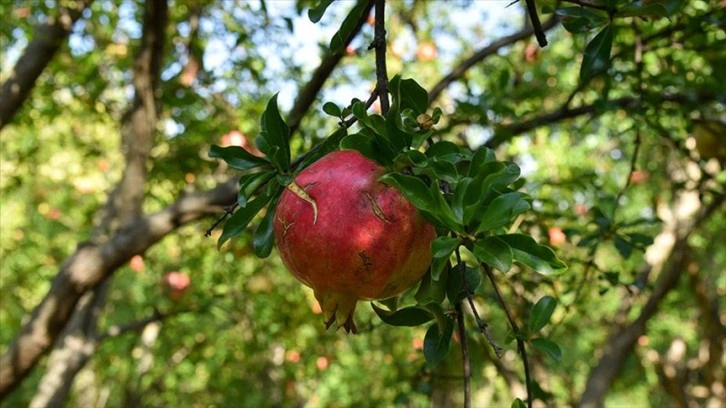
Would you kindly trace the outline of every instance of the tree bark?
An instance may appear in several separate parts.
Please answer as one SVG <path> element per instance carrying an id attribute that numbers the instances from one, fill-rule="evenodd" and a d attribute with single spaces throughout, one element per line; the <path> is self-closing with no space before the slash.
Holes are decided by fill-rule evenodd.
<path id="1" fill-rule="evenodd" d="M 145 3 L 143 22 L 143 32 L 133 69 L 134 98 L 121 126 L 121 144 L 125 153 L 126 165 L 121 179 L 112 192 L 101 214 L 100 223 L 94 230 L 92 235 L 97 238 L 112 236 L 121 228 L 141 216 L 147 170 L 147 163 L 157 126 L 160 107 L 160 75 L 168 14 L 167 0 L 150 0 Z M 67 325 L 56 342 L 50 357 L 47 370 L 31 403 L 32 407 L 60 407 L 64 406 L 75 377 L 92 356 L 97 344 L 97 321 L 105 301 L 105 297 L 112 275 L 108 274 L 101 280 L 101 284 L 83 295 Z"/>
<path id="2" fill-rule="evenodd" d="M 177 202 L 161 211 L 137 219 L 104 242 L 92 241 L 80 244 L 77 250 L 62 264 L 58 273 L 52 282 L 49 291 L 0 359 L 0 400 L 9 394 L 22 380 L 51 346 L 67 323 L 76 305 L 83 293 L 95 287 L 136 254 L 142 253 L 148 248 L 179 227 L 209 215 L 218 214 L 222 208 L 235 202 L 238 190 L 236 178 L 206 192 L 194 193 L 181 197 Z"/>
<path id="3" fill-rule="evenodd" d="M 33 38 L 13 68 L 9 78 L 5 82 L 0 90 L 0 130 L 8 124 L 28 96 L 38 78 L 67 38 L 74 24 L 81 16 L 83 11 L 91 4 L 93 0 L 80 0 L 69 3 L 73 6 L 69 8 L 61 6 L 57 17 L 48 19 L 48 21 L 35 27 Z"/>

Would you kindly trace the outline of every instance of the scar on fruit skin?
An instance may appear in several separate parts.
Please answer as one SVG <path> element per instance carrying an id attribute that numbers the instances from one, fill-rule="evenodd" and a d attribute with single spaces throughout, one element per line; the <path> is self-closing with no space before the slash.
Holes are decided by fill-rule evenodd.
<path id="1" fill-rule="evenodd" d="M 363 282 L 369 282 L 371 279 L 373 264 L 369 255 L 364 251 L 360 251 L 362 252 L 358 252 L 358 256 L 360 257 L 363 264 L 362 272 L 363 274 L 362 278 Z M 360 268 L 357 269 L 360 270 Z"/>
<path id="2" fill-rule="evenodd" d="M 383 221 L 390 224 L 392 221 L 388 219 L 382 211 L 375 199 L 369 192 L 364 192 L 364 194 L 368 200 L 371 206 L 372 211 L 373 211 L 376 216 L 377 217 Z"/>
<path id="3" fill-rule="evenodd" d="M 289 229 L 293 226 L 295 222 L 294 221 L 289 223 L 287 223 L 287 221 L 281 217 L 278 217 L 278 221 L 279 221 L 283 228 L 282 236 L 284 239 Z"/>
<path id="4" fill-rule="evenodd" d="M 294 194 L 311 205 L 313 210 L 313 224 L 316 224 L 318 213 L 318 209 L 316 201 L 302 188 L 293 180 L 286 188 L 290 190 Z M 310 184 L 306 185 L 306 187 L 316 184 L 315 182 Z"/>

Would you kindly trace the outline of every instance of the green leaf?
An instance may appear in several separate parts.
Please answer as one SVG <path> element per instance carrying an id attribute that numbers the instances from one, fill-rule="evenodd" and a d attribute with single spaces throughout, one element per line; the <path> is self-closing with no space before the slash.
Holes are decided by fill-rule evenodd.
<path id="1" fill-rule="evenodd" d="M 627 260 L 631 256 L 633 249 L 633 245 L 628 241 L 619 235 L 614 235 L 614 243 L 617 250 L 623 259 Z"/>
<path id="2" fill-rule="evenodd" d="M 465 195 L 466 197 L 467 190 L 474 180 L 468 177 L 464 177 L 458 181 L 454 191 L 454 196 L 452 202 L 452 209 L 458 221 L 463 224 L 465 223 L 464 208 L 465 210 L 464 199 Z M 469 216 L 474 216 L 473 211 Z"/>
<path id="3" fill-rule="evenodd" d="M 393 186 L 399 190 L 403 196 L 409 200 L 416 208 L 420 210 L 425 217 L 443 226 L 456 231 L 460 231 L 461 227 L 448 204 L 443 197 L 435 184 L 433 184 L 429 187 L 419 178 L 398 173 L 387 173 L 379 179 L 382 182 Z"/>
<path id="4" fill-rule="evenodd" d="M 267 182 L 275 176 L 276 172 L 273 170 L 263 172 L 248 174 L 241 177 L 239 181 L 239 192 L 237 202 L 241 207 L 245 207 L 248 201 L 257 191 L 263 184 Z"/>
<path id="5" fill-rule="evenodd" d="M 290 165 L 289 128 L 280 115 L 277 104 L 277 93 L 270 100 L 265 111 L 262 116 L 260 134 L 257 139 L 265 142 L 258 144 L 258 149 L 267 155 L 268 158 L 280 169 L 284 171 L 288 170 Z"/>
<path id="6" fill-rule="evenodd" d="M 334 103 L 330 102 L 326 102 L 322 107 L 324 112 L 331 116 L 337 117 L 341 117 L 342 115 L 342 110 Z"/>
<path id="7" fill-rule="evenodd" d="M 414 297 L 419 304 L 428 304 L 430 303 L 439 304 L 445 300 L 448 274 L 442 274 L 434 281 L 432 274 L 429 272 L 422 278 L 421 283 Z M 448 266 L 448 261 L 446 263 Z"/>
<path id="8" fill-rule="evenodd" d="M 237 210 L 226 222 L 224 226 L 223 231 L 218 241 L 218 249 L 229 239 L 242 233 L 246 228 L 253 218 L 272 198 L 268 195 L 260 195 L 243 207 L 241 205 Z"/>
<path id="9" fill-rule="evenodd" d="M 340 127 L 331 135 L 322 142 L 309 151 L 307 153 L 304 159 L 303 158 L 297 166 L 296 170 L 304 169 L 305 168 L 327 154 L 338 149 L 342 139 L 347 135 L 347 129 L 344 127 Z"/>
<path id="10" fill-rule="evenodd" d="M 516 399 L 512 401 L 511 408 L 525 408 L 527 407 L 525 403 L 519 398 L 514 398 Z"/>
<path id="11" fill-rule="evenodd" d="M 484 173 L 488 169 L 484 167 L 485 162 L 486 163 L 494 162 L 496 159 L 494 152 L 490 149 L 486 147 L 481 147 L 477 149 L 471 159 L 468 176 L 474 178 Z"/>
<path id="12" fill-rule="evenodd" d="M 330 42 L 330 50 L 334 53 L 338 52 L 342 50 L 346 40 L 350 37 L 354 30 L 358 21 L 361 19 L 363 14 L 367 7 L 368 1 L 366 0 L 359 0 L 345 18 L 340 27 L 333 36 Z"/>
<path id="13" fill-rule="evenodd" d="M 541 338 L 531 339 L 531 344 L 538 350 L 547 356 L 558 362 L 561 361 L 562 353 L 561 349 L 558 344 L 546 339 Z"/>
<path id="14" fill-rule="evenodd" d="M 430 175 L 434 178 L 448 183 L 453 184 L 457 183 L 458 179 L 458 173 L 455 165 L 451 162 L 447 160 L 438 160 L 435 158 L 428 162 L 428 167 L 424 174 Z"/>
<path id="15" fill-rule="evenodd" d="M 445 236 L 440 236 L 435 239 L 431 244 L 432 253 L 434 258 L 443 258 L 448 259 L 449 257 L 459 245 L 459 241 L 457 238 Z"/>
<path id="16" fill-rule="evenodd" d="M 455 304 L 464 299 L 467 294 L 467 290 L 473 293 L 478 288 L 481 283 L 481 274 L 479 269 L 467 267 L 465 272 L 466 286 L 464 286 L 464 278 L 459 268 L 457 267 L 452 269 L 452 272 L 449 276 L 447 284 L 447 296 L 451 304 Z"/>
<path id="17" fill-rule="evenodd" d="M 645 3 L 641 1 L 637 1 L 632 3 L 621 5 L 623 6 L 618 7 L 616 15 L 618 17 L 632 17 L 641 16 L 664 17 L 669 17 L 669 12 L 663 4 L 655 3 Z"/>
<path id="18" fill-rule="evenodd" d="M 275 243 L 275 240 L 273 232 L 275 211 L 277 204 L 277 200 L 272 200 L 272 204 L 268 205 L 267 212 L 256 229 L 253 238 L 253 248 L 256 256 L 260 258 L 265 258 L 269 256 Z"/>
<path id="19" fill-rule="evenodd" d="M 497 236 L 491 236 L 476 241 L 472 250 L 478 261 L 491 266 L 501 271 L 506 272 L 510 270 L 513 260 L 513 252 L 511 247 Z"/>
<path id="20" fill-rule="evenodd" d="M 451 142 L 447 141 L 438 141 L 432 145 L 426 150 L 425 155 L 428 157 L 442 157 L 446 158 L 459 156 L 463 156 L 461 152 L 461 148 L 457 145 Z"/>
<path id="21" fill-rule="evenodd" d="M 534 334 L 539 331 L 549 322 L 557 304 L 557 300 L 550 296 L 544 296 L 533 306 L 528 326 L 529 335 Z"/>
<path id="22" fill-rule="evenodd" d="M 510 192 L 496 197 L 485 209 L 476 232 L 478 234 L 484 231 L 497 229 L 510 223 L 514 217 L 531 208 L 528 202 L 524 199 L 529 196 L 520 192 Z"/>
<path id="23" fill-rule="evenodd" d="M 373 303 L 371 303 L 372 307 L 378 316 L 387 324 L 394 326 L 412 327 L 421 325 L 434 319 L 434 317 L 428 310 L 417 307 L 407 307 L 392 313 L 378 307 Z"/>
<path id="24" fill-rule="evenodd" d="M 445 276 L 447 275 L 442 273 L 450 266 L 449 259 L 444 257 L 438 258 L 433 258 L 430 268 L 431 272 L 431 276 L 434 281 L 437 282 L 441 281 L 441 276 Z"/>
<path id="25" fill-rule="evenodd" d="M 231 168 L 243 171 L 269 164 L 269 160 L 265 158 L 252 155 L 245 149 L 239 146 L 220 147 L 216 145 L 212 145 L 208 154 L 210 158 L 219 158 L 225 161 Z"/>
<path id="26" fill-rule="evenodd" d="M 362 133 L 356 133 L 343 137 L 339 144 L 341 149 L 349 149 L 358 151 L 364 156 L 375 161 L 380 161 L 381 159 L 380 150 L 378 145 L 374 139 Z"/>
<path id="27" fill-rule="evenodd" d="M 454 325 L 453 319 L 445 318 L 442 330 L 438 323 L 433 324 L 427 331 L 424 340 L 423 352 L 427 362 L 432 367 L 443 361 L 448 353 L 451 339 L 453 333 Z"/>
<path id="28" fill-rule="evenodd" d="M 610 63 L 610 57 L 613 39 L 613 29 L 611 25 L 607 25 L 604 29 L 593 38 L 587 46 L 583 55 L 583 59 L 580 71 L 580 78 L 581 82 L 585 82 L 594 75 L 607 69 Z"/>
<path id="29" fill-rule="evenodd" d="M 308 16 L 311 22 L 315 23 L 319 22 L 328 7 L 334 0 L 320 0 L 316 6 L 312 8 L 308 11 Z"/>
<path id="30" fill-rule="evenodd" d="M 565 264 L 559 259 L 551 248 L 536 243 L 532 237 L 522 234 L 507 234 L 496 236 L 511 247 L 514 260 L 522 264 L 531 268 L 537 272 L 546 275 L 553 275 L 563 273 L 567 268 Z"/>
<path id="31" fill-rule="evenodd" d="M 590 31 L 595 28 L 607 24 L 609 21 L 608 15 L 602 11 L 581 7 L 565 7 L 557 10 L 556 15 L 560 16 L 562 21 L 563 27 L 568 31 L 572 33 L 582 33 Z"/>
<path id="32" fill-rule="evenodd" d="M 427 91 L 422 87 L 413 79 L 404 79 L 400 81 L 400 85 L 398 97 L 400 98 L 400 110 L 408 109 L 412 109 L 416 114 L 425 113 L 429 104 Z"/>

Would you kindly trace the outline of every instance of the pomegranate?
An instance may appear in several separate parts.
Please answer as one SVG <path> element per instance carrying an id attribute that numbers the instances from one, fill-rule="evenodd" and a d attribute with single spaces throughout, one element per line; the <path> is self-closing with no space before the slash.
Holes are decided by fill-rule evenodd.
<path id="1" fill-rule="evenodd" d="M 277 206 L 274 223 L 274 232 L 281 258 L 289 270 L 302 282 L 312 288 L 324 314 L 327 328 L 334 323 L 348 332 L 357 332 L 353 317 L 357 301 L 389 298 L 399 294 L 417 282 L 427 270 L 432 258 L 430 245 L 436 234 L 434 228 L 423 219 L 414 206 L 394 188 L 377 181 L 386 170 L 354 150 L 343 150 L 330 153 L 302 171 L 283 193 Z"/>

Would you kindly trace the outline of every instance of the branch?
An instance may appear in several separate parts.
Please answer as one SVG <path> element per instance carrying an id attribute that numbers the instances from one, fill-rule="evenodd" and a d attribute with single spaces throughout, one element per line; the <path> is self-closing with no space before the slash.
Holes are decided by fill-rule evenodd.
<path id="1" fill-rule="evenodd" d="M 317 96 L 326 80 L 343 57 L 345 48 L 359 32 L 365 23 L 370 12 L 373 6 L 373 0 L 370 0 L 355 28 L 344 42 L 342 50 L 336 53 L 327 54 L 316 69 L 311 78 L 300 92 L 288 116 L 288 125 L 290 129 L 290 135 L 294 134 L 299 127 L 303 116 L 307 112 Z"/>
<path id="2" fill-rule="evenodd" d="M 491 268 L 485 264 L 481 264 L 494 289 L 498 299 L 506 315 L 515 337 L 519 352 L 523 362 L 525 378 L 525 385 L 527 392 L 527 407 L 532 408 L 533 398 L 531 387 L 531 380 L 527 354 L 524 342 L 519 335 L 519 328 L 508 306 L 503 297 Z"/>
<path id="3" fill-rule="evenodd" d="M 220 209 L 235 202 L 238 190 L 237 180 L 233 179 L 208 191 L 189 194 L 178 199 L 175 203 L 156 213 L 139 218 L 106 240 L 99 239 L 81 244 L 73 255 L 64 261 L 47 294 L 0 359 L 0 400 L 9 394 L 31 370 L 56 339 L 68 320 L 76 304 L 83 293 L 99 284 L 133 256 L 144 251 L 167 235 L 180 227 L 207 216 L 216 214 Z"/>
<path id="4" fill-rule="evenodd" d="M 526 8 L 531 21 L 535 36 L 537 40 L 540 47 L 544 47 L 548 44 L 544 30 L 536 9 L 535 0 L 526 0 Z"/>
<path id="5" fill-rule="evenodd" d="M 718 95 L 707 92 L 703 92 L 696 94 L 689 94 L 685 93 L 673 94 L 659 95 L 647 97 L 623 97 L 605 102 L 599 102 L 574 108 L 569 108 L 566 103 L 556 110 L 527 120 L 500 128 L 492 139 L 486 143 L 486 147 L 495 148 L 500 145 L 516 136 L 539 127 L 584 115 L 594 113 L 605 105 L 610 110 L 622 108 L 633 108 L 644 102 L 655 104 L 659 104 L 663 102 L 690 103 L 701 103 L 715 99 Z"/>
<path id="6" fill-rule="evenodd" d="M 441 93 L 453 83 L 463 77 L 466 72 L 475 65 L 488 57 L 497 53 L 500 49 L 530 37 L 535 31 L 530 27 L 526 27 L 516 33 L 493 42 L 475 53 L 470 57 L 460 63 L 446 75 L 433 87 L 429 93 L 429 101 L 433 102 L 439 97 Z M 557 25 L 558 21 L 556 17 L 552 17 L 542 25 L 543 31 L 548 31 Z"/>
<path id="7" fill-rule="evenodd" d="M 160 109 L 159 96 L 160 75 L 168 16 L 168 0 L 150 0 L 145 3 L 143 18 L 143 32 L 133 69 L 134 98 L 128 112 L 123 118 L 121 134 L 126 163 L 122 177 L 101 212 L 101 222 L 94 230 L 92 236 L 110 236 L 141 215 L 149 154 L 152 147 Z M 49 359 L 47 368 L 31 405 L 37 406 L 60 407 L 64 406 L 76 375 L 85 365 L 96 348 L 96 329 L 98 317 L 104 305 L 111 274 L 102 279 L 99 284 L 82 293 L 82 297 L 67 323 L 61 326 L 62 330 Z"/>
<path id="8" fill-rule="evenodd" d="M 388 92 L 388 79 L 385 54 L 386 50 L 385 12 L 385 0 L 375 0 L 375 35 L 373 43 L 370 48 L 375 48 L 376 75 L 377 79 L 376 84 L 376 89 L 380 102 L 382 115 L 385 116 L 388 112 L 390 108 Z"/>
<path id="9" fill-rule="evenodd" d="M 455 307 L 456 311 L 458 331 L 461 347 L 463 365 L 464 385 L 464 408 L 471 408 L 471 373 L 469 351 L 466 332 L 465 323 L 461 302 L 458 302 Z"/>
<path id="10" fill-rule="evenodd" d="M 76 2 L 71 2 L 72 8 L 60 7 L 56 18 L 49 18 L 46 22 L 35 27 L 33 38 L 13 68 L 12 72 L 0 90 L 0 129 L 6 126 L 11 120 L 28 96 L 38 78 L 67 38 L 74 24 L 81 16 L 83 11 L 91 4 L 93 0 L 81 0 Z"/>

